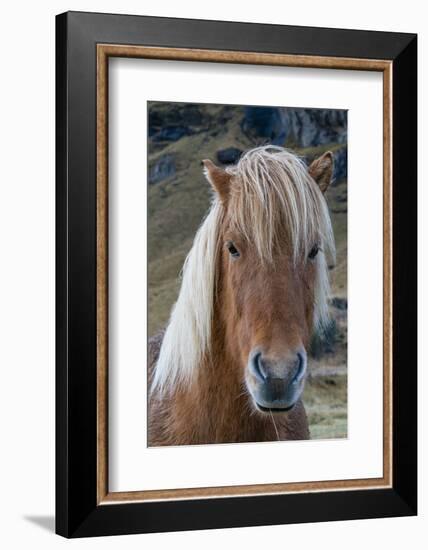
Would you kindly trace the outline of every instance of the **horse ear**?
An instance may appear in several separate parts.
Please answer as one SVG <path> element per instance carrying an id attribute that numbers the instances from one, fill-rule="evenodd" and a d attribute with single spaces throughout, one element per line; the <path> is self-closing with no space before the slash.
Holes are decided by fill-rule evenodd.
<path id="1" fill-rule="evenodd" d="M 212 161 L 206 159 L 202 161 L 204 168 L 204 172 L 205 176 L 211 185 L 217 193 L 222 201 L 226 201 L 229 193 L 231 174 L 220 168 L 215 165 Z"/>
<path id="2" fill-rule="evenodd" d="M 328 151 L 318 158 L 313 161 L 309 167 L 308 171 L 310 175 L 315 181 L 318 185 L 322 193 L 325 193 L 331 182 L 332 178 L 334 162 L 332 152 Z"/>

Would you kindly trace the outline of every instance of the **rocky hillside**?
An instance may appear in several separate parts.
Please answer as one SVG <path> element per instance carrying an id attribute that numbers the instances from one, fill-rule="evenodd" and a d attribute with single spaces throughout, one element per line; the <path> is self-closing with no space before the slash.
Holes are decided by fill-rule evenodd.
<path id="1" fill-rule="evenodd" d="M 317 156 L 328 150 L 333 151 L 335 159 L 334 181 L 326 196 L 332 217 L 337 249 L 337 266 L 332 267 L 333 297 L 331 303 L 332 324 L 326 336 L 313 340 L 311 380 L 305 395 L 305 400 L 311 419 L 312 437 L 338 437 L 346 435 L 347 274 L 347 112 L 342 110 L 282 108 L 149 102 L 148 191 L 149 334 L 153 334 L 166 323 L 179 288 L 179 274 L 195 233 L 209 206 L 211 191 L 203 176 L 200 163 L 206 157 L 223 166 L 235 163 L 243 152 L 254 146 L 270 143 L 288 147 L 304 158 L 308 164 Z M 332 410 L 328 401 L 334 395 Z"/>

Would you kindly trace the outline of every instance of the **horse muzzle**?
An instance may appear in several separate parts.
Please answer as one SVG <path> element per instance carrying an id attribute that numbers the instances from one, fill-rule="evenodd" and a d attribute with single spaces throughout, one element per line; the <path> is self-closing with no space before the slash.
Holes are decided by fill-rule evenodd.
<path id="1" fill-rule="evenodd" d="M 249 359 L 247 367 L 247 386 L 257 408 L 263 412 L 286 412 L 292 409 L 300 397 L 303 391 L 307 367 L 307 357 L 305 349 L 301 346 L 295 352 L 288 354 L 286 358 L 280 359 L 271 359 L 258 349 L 251 353 Z"/>

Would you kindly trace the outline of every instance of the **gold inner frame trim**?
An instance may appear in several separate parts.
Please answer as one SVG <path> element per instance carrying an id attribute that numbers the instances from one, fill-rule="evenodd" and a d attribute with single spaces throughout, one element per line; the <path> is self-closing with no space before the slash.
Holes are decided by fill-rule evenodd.
<path id="1" fill-rule="evenodd" d="M 392 62 L 383 60 L 260 53 L 251 52 L 98 44 L 97 49 L 97 501 L 98 505 L 107 505 L 111 503 L 231 497 L 288 493 L 387 488 L 392 486 L 392 281 Z M 379 478 L 247 485 L 235 486 L 117 492 L 109 492 L 108 483 L 108 61 L 109 57 L 119 57 L 264 65 L 295 67 L 376 71 L 383 73 L 383 476 Z"/>

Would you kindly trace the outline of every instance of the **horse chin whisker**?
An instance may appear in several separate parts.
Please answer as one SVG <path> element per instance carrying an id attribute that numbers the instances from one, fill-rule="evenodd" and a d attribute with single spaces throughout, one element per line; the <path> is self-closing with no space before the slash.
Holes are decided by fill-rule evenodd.
<path id="1" fill-rule="evenodd" d="M 272 420 L 273 425 L 276 433 L 277 439 L 279 441 L 280 441 L 280 437 L 279 434 L 275 421 L 273 414 L 271 409 L 269 409 L 270 416 Z"/>
<path id="2" fill-rule="evenodd" d="M 236 395 L 235 399 L 237 400 L 241 398 L 242 397 L 247 396 L 248 398 L 248 391 L 245 387 L 241 392 Z"/>

